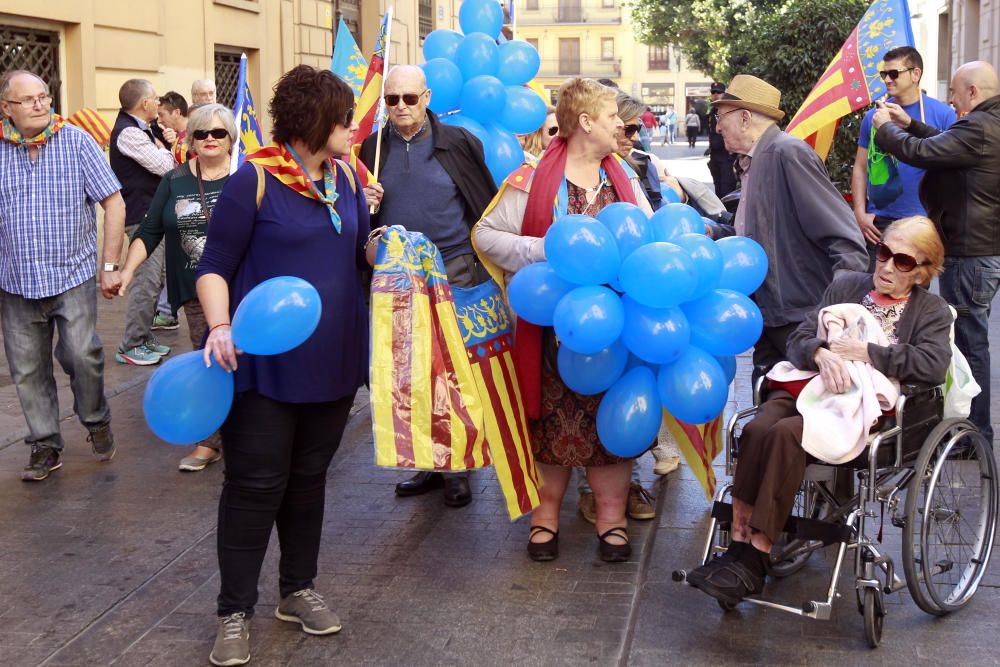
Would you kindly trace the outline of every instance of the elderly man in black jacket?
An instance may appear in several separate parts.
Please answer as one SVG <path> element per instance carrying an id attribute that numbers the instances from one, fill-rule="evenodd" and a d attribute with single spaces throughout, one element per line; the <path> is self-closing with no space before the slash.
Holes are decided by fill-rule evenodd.
<path id="1" fill-rule="evenodd" d="M 943 131 L 911 118 L 896 105 L 886 104 L 873 116 L 873 123 L 878 129 L 874 140 L 886 151 L 906 163 L 927 170 L 920 185 L 920 198 L 929 216 L 936 224 L 945 246 L 946 255 L 945 268 L 940 280 L 940 293 L 960 312 L 955 324 L 955 343 L 968 360 L 975 379 L 983 391 L 973 401 L 970 419 L 992 444 L 993 434 L 990 410 L 990 361 L 988 332 L 991 303 L 1000 285 L 1000 94 L 997 72 L 989 63 L 978 61 L 965 64 L 956 70 L 950 89 L 950 101 L 960 118 L 948 129 Z"/>
<path id="2" fill-rule="evenodd" d="M 382 130 L 382 144 L 377 167 L 378 181 L 364 189 L 369 204 L 377 206 L 371 227 L 399 225 L 424 234 L 439 248 L 451 286 L 471 287 L 485 279 L 485 273 L 477 264 L 469 233 L 498 190 L 485 163 L 483 147 L 479 140 L 465 129 L 441 124 L 428 107 L 432 95 L 421 67 L 400 65 L 391 69 L 385 81 L 384 92 L 389 121 Z M 421 472 L 396 486 L 397 496 L 418 495 L 443 485 L 446 506 L 460 507 L 472 501 L 467 473 L 452 473 L 446 476 L 436 472 Z M 363 140 L 359 157 L 370 171 L 376 171 L 376 134 Z"/>

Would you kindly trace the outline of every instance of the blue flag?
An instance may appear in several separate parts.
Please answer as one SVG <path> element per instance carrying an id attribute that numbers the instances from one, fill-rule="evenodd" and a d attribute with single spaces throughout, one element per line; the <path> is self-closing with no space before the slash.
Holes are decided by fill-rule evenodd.
<path id="1" fill-rule="evenodd" d="M 341 17 L 338 25 L 336 41 L 330 68 L 332 72 L 345 81 L 354 90 L 355 102 L 360 97 L 368 69 L 368 64 L 349 29 Z"/>
<path id="2" fill-rule="evenodd" d="M 259 150 L 263 144 L 262 135 L 255 105 L 253 101 L 247 78 L 247 57 L 245 53 L 241 57 L 238 80 L 236 104 L 234 112 L 239 135 L 236 150 L 233 151 L 231 171 L 235 171 L 238 167 L 242 165 L 247 155 Z"/>

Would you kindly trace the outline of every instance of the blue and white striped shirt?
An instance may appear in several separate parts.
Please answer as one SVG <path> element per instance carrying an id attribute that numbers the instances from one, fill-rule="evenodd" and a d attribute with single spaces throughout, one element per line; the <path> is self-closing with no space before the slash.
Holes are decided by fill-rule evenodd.
<path id="1" fill-rule="evenodd" d="M 5 141 L 0 141 L 0 289 L 32 300 L 59 295 L 95 276 L 97 262 L 97 233 L 95 204 L 122 189 L 102 151 L 88 134 L 67 123 L 39 151 L 36 161 L 32 164 L 27 149 Z"/>

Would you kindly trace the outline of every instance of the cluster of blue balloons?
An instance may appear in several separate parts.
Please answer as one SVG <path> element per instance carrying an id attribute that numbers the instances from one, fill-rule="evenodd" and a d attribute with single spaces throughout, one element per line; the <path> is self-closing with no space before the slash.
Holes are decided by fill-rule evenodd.
<path id="1" fill-rule="evenodd" d="M 232 374 L 224 371 L 217 362 L 206 368 L 201 349 L 177 356 L 168 361 L 151 376 L 144 393 L 143 408 L 147 424 L 158 437 L 172 444 L 190 444 L 205 439 L 218 430 L 226 419 L 233 401 L 234 383 Z M 260 355 L 277 355 L 293 349 L 309 338 L 318 326 L 322 312 L 320 295 L 310 283 L 298 277 L 282 276 L 264 281 L 251 290 L 239 304 L 232 321 L 232 335 L 234 346 L 246 353 Z"/>
<path id="2" fill-rule="evenodd" d="M 538 51 L 527 42 L 515 40 L 497 44 L 503 21 L 502 9 L 496 0 L 464 0 L 459 11 L 459 21 L 464 35 L 448 29 L 436 29 L 426 37 L 423 48 L 426 62 L 422 65 L 431 94 L 430 109 L 442 117 L 442 122 L 467 129 L 482 142 L 491 174 L 498 185 L 523 162 L 523 151 L 514 135 L 533 132 L 543 125 L 547 114 L 545 102 L 532 90 L 524 86 L 537 75 L 540 62 Z"/>
<path id="3" fill-rule="evenodd" d="M 662 417 L 661 405 L 680 421 L 699 425 L 712 419 L 724 409 L 736 367 L 735 356 L 754 346 L 764 326 L 758 306 L 748 297 L 763 283 L 769 262 L 761 245 L 746 237 L 730 237 L 714 241 L 704 234 L 704 221 L 695 209 L 685 204 L 668 203 L 649 218 L 635 205 L 619 202 L 605 207 L 595 218 L 581 215 L 563 215 L 553 223 L 543 240 L 547 261 L 523 267 L 511 280 L 508 293 L 511 306 L 520 318 L 538 325 L 554 327 L 559 340 L 558 369 L 564 384 L 578 393 L 592 395 L 607 391 L 598 409 L 598 434 L 606 449 L 620 456 L 636 456 L 654 443 Z"/>

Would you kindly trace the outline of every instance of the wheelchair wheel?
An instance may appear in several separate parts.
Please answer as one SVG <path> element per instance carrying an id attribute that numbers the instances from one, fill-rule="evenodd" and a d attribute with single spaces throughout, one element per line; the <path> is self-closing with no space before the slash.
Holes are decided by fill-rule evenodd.
<path id="1" fill-rule="evenodd" d="M 988 566 L 994 537 L 997 512 L 997 468 L 992 449 L 973 424 L 966 420 L 952 419 L 943 421 L 928 435 L 916 463 L 913 477 L 907 489 L 906 521 L 903 533 L 903 564 L 908 588 L 916 604 L 928 614 L 943 615 L 961 608 L 971 600 Z"/>
<path id="2" fill-rule="evenodd" d="M 864 588 L 861 594 L 863 597 L 863 612 L 865 636 L 870 648 L 877 648 L 881 642 L 885 614 L 877 591 L 871 588 Z"/>
<path id="3" fill-rule="evenodd" d="M 769 574 L 776 577 L 787 577 L 801 570 L 806 564 L 814 551 L 809 546 L 809 541 L 798 539 L 789 539 L 787 535 L 782 534 L 772 549 L 772 553 Z M 824 518 L 828 510 L 828 504 L 823 497 L 808 488 L 810 483 L 806 482 L 801 487 L 792 510 L 792 516 L 819 520 Z"/>

